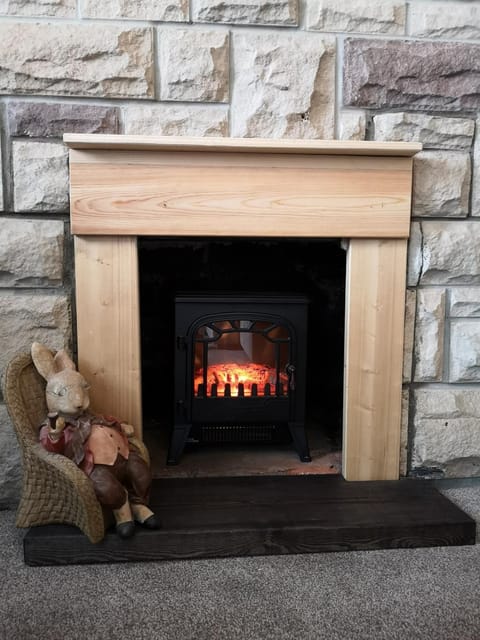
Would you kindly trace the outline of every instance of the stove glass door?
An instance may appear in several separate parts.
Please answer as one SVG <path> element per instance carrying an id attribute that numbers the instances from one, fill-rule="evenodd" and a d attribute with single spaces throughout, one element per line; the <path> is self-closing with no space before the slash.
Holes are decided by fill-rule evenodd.
<path id="1" fill-rule="evenodd" d="M 280 323 L 264 320 L 236 319 L 210 322 L 199 327 L 194 336 L 194 397 L 244 397 L 287 396 L 294 383 L 294 368 L 291 362 L 291 339 L 287 327 Z"/>

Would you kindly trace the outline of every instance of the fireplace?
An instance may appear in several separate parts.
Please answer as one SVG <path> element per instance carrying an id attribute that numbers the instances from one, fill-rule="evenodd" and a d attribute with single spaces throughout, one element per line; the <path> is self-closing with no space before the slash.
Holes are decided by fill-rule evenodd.
<path id="1" fill-rule="evenodd" d="M 218 443 L 259 442 L 266 443 L 278 440 L 283 428 L 287 426 L 302 463 L 311 461 L 305 429 L 305 402 L 307 323 L 307 298 L 267 295 L 183 295 L 175 298 L 175 417 L 168 457 L 169 464 L 177 463 L 189 436 L 199 442 Z"/>
<path id="2" fill-rule="evenodd" d="M 421 149 L 420 144 L 328 141 L 160 138 L 135 136 L 74 135 L 64 136 L 70 150 L 71 204 L 71 229 L 75 237 L 75 264 L 78 358 L 80 370 L 93 381 L 92 407 L 121 416 L 135 425 L 140 436 L 142 430 L 140 329 L 137 237 L 208 237 L 335 238 L 348 240 L 346 286 L 343 436 L 343 475 L 349 480 L 398 479 L 401 426 L 401 403 L 407 238 L 409 234 L 413 155 Z"/>

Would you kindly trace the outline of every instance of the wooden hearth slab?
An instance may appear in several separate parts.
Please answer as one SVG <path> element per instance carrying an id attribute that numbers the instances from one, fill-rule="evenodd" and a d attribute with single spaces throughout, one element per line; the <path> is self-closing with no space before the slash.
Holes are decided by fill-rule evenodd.
<path id="1" fill-rule="evenodd" d="M 419 480 L 382 481 L 350 483 L 337 476 L 259 476 L 239 478 L 167 479 L 154 481 L 151 502 L 164 525 L 158 532 L 139 529 L 132 540 L 121 540 L 111 531 L 100 544 L 94 545 L 76 528 L 61 525 L 38 527 L 29 531 L 24 538 L 24 555 L 26 564 L 33 566 L 210 558 L 358 550 L 466 545 L 475 543 L 475 522 L 427 482 Z"/>

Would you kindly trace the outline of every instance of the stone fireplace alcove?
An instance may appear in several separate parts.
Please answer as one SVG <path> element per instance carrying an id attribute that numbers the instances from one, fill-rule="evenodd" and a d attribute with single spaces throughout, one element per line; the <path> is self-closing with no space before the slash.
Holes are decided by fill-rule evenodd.
<path id="1" fill-rule="evenodd" d="M 421 149 L 421 144 L 397 143 L 232 139 L 202 139 L 66 134 L 65 141 L 70 148 L 71 192 L 71 226 L 75 239 L 76 307 L 79 368 L 93 382 L 92 405 L 134 423 L 142 435 L 140 319 L 137 236 L 152 236 L 162 238 L 334 238 L 347 240 L 343 436 L 343 474 L 347 480 L 396 479 L 399 474 L 403 333 L 407 239 L 409 233 L 412 172 L 412 156 Z"/>

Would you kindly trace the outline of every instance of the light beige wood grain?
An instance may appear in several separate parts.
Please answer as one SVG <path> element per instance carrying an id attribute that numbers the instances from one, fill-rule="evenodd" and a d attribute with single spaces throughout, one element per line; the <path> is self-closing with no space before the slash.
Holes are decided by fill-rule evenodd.
<path id="1" fill-rule="evenodd" d="M 303 158 L 303 166 L 296 166 L 293 158 L 286 166 L 269 166 L 264 156 L 258 163 L 252 154 L 250 163 L 239 162 L 230 164 L 209 163 L 202 155 L 185 153 L 182 166 L 175 157 L 175 163 L 130 161 L 108 163 L 71 161 L 71 213 L 72 233 L 81 235 L 233 236 L 312 237 L 408 237 L 410 224 L 411 158 L 395 158 L 391 166 L 388 159 L 318 157 L 314 163 Z"/>
<path id="2" fill-rule="evenodd" d="M 139 306 L 137 243 L 136 237 L 92 237 L 75 237 L 75 262 L 77 331 L 79 370 L 91 384 L 91 398 L 93 410 L 100 413 L 112 415 L 133 425 L 139 438 L 142 433 L 140 333 L 139 328 L 140 313 Z"/>
<path id="3" fill-rule="evenodd" d="M 343 472 L 346 480 L 375 480 L 396 479 L 399 475 L 399 463 L 401 420 L 402 375 L 407 245 L 406 240 L 351 240 L 348 252 L 346 289 L 347 293 L 346 316 Z"/>
<path id="4" fill-rule="evenodd" d="M 254 153 L 258 152 L 279 153 L 362 155 L 410 156 L 420 151 L 422 147 L 421 143 L 360 141 L 317 140 L 271 139 L 245 138 L 220 138 L 208 137 L 200 138 L 167 136 L 169 137 L 153 136 L 100 134 L 73 134 L 65 133 L 63 140 L 71 149 L 108 149 L 155 150 L 183 150 L 187 151 L 208 150 L 230 152 Z"/>
<path id="5" fill-rule="evenodd" d="M 406 239 L 409 233 L 412 160 L 409 156 L 422 149 L 419 144 L 318 141 L 162 138 L 131 136 L 73 135 L 65 137 L 71 149 L 71 212 L 73 233 L 80 235 L 75 242 L 79 361 L 80 369 L 93 383 L 93 401 L 95 410 L 115 414 L 135 425 L 141 435 L 141 396 L 138 283 L 136 235 L 199 236 L 343 237 L 351 239 L 348 257 L 345 367 L 344 439 L 344 476 L 350 480 L 397 479 L 399 468 L 403 326 L 406 260 Z"/>

